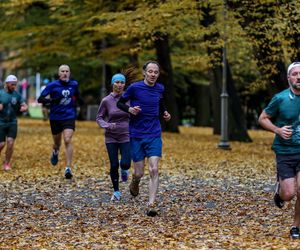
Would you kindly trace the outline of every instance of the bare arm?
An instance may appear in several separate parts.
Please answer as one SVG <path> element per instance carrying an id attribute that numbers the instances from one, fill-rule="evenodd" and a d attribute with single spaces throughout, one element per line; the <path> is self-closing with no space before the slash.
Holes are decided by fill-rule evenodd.
<path id="1" fill-rule="evenodd" d="M 28 110 L 28 106 L 24 101 L 22 104 L 21 102 L 20 108 L 20 112 L 24 112 Z"/>
<path id="2" fill-rule="evenodd" d="M 275 125 L 271 120 L 271 116 L 269 116 L 264 110 L 259 117 L 258 121 L 261 126 L 265 129 L 276 134 L 277 134 L 284 139 L 289 139 L 292 133 L 292 130 L 290 125 L 287 125 L 280 128 Z"/>

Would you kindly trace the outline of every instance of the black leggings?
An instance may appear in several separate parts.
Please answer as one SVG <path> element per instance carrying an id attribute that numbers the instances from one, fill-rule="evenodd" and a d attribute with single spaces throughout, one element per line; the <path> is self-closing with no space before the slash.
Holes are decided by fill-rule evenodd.
<path id="1" fill-rule="evenodd" d="M 110 175 L 114 190 L 115 191 L 119 191 L 119 164 L 121 168 L 123 170 L 128 170 L 130 167 L 131 162 L 130 149 L 130 144 L 131 143 L 128 142 L 124 143 L 106 143 L 107 150 L 110 162 Z M 121 156 L 121 160 L 119 162 L 119 151 Z"/>

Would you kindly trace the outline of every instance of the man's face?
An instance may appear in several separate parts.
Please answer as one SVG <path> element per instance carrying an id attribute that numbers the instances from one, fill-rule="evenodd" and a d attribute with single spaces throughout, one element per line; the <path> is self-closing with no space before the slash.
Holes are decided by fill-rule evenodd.
<path id="1" fill-rule="evenodd" d="M 144 71 L 143 70 L 144 78 L 145 82 L 150 85 L 154 85 L 156 82 L 158 78 L 160 73 L 158 65 L 154 63 L 149 63 Z"/>
<path id="2" fill-rule="evenodd" d="M 70 70 L 69 66 L 65 65 L 63 65 L 59 67 L 59 73 L 58 71 L 59 78 L 61 81 L 68 82 L 70 78 Z"/>
<path id="3" fill-rule="evenodd" d="M 298 66 L 293 68 L 292 68 L 290 72 L 289 71 L 288 81 L 291 87 L 296 90 L 300 90 L 300 66 Z"/>
<path id="4" fill-rule="evenodd" d="M 17 82 L 13 82 L 15 81 L 11 82 L 6 82 L 6 84 L 8 92 L 13 92 L 16 88 Z"/>

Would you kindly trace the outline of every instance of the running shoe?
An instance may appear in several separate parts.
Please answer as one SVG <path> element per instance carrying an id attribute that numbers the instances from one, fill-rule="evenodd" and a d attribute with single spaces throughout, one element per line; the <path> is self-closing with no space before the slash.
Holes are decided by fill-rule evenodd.
<path id="1" fill-rule="evenodd" d="M 276 183 L 274 198 L 274 201 L 275 205 L 279 208 L 283 208 L 284 204 L 284 202 L 281 198 L 279 194 L 280 186 L 279 182 Z"/>
<path id="2" fill-rule="evenodd" d="M 294 226 L 292 226 L 290 230 L 290 237 L 293 239 L 299 239 L 300 237 L 300 232 L 298 227 Z"/>
<path id="3" fill-rule="evenodd" d="M 7 171 L 11 170 L 11 165 L 8 163 L 4 163 L 3 166 L 3 170 Z"/>
<path id="4" fill-rule="evenodd" d="M 122 182 L 127 182 L 129 174 L 129 170 L 125 170 L 121 169 L 121 176 Z"/>
<path id="5" fill-rule="evenodd" d="M 158 212 L 157 208 L 155 204 L 149 204 L 147 210 L 146 214 L 148 215 L 146 216 L 155 217 L 158 213 Z"/>
<path id="6" fill-rule="evenodd" d="M 71 168 L 70 167 L 66 167 L 65 174 L 65 178 L 67 179 L 71 179 L 73 175 L 72 174 Z"/>
<path id="7" fill-rule="evenodd" d="M 57 150 L 53 150 L 52 153 L 50 161 L 53 166 L 57 165 L 58 161 L 58 151 Z"/>
<path id="8" fill-rule="evenodd" d="M 113 192 L 113 194 L 111 198 L 111 201 L 118 200 L 118 202 L 121 198 L 121 192 L 120 191 L 117 191 Z"/>
<path id="9" fill-rule="evenodd" d="M 135 197 L 136 196 L 139 194 L 139 185 L 140 179 L 136 178 L 133 174 L 132 179 L 132 180 L 129 187 L 131 195 Z"/>

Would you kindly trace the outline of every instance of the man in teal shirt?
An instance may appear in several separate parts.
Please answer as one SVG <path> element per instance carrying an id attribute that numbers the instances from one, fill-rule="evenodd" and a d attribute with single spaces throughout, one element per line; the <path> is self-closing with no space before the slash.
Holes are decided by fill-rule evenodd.
<path id="1" fill-rule="evenodd" d="M 20 94 L 15 91 L 17 82 L 17 77 L 13 75 L 8 75 L 5 81 L 5 88 L 0 91 L 0 154 L 6 143 L 6 150 L 4 163 L 2 168 L 6 171 L 11 169 L 10 163 L 13 152 L 14 142 L 17 136 L 17 118 L 16 116 L 18 111 L 23 112 L 27 111 L 28 106 L 23 99 Z"/>
<path id="2" fill-rule="evenodd" d="M 276 155 L 277 174 L 278 180 L 274 197 L 275 205 L 280 208 L 284 207 L 284 202 L 292 200 L 296 196 L 297 198 L 295 206 L 294 222 L 290 230 L 290 235 L 292 239 L 300 238 L 299 226 L 300 224 L 300 62 L 294 62 L 288 67 L 287 74 L 289 88 L 275 95 L 271 101 L 261 114 L 258 121 L 263 128 L 274 133 L 275 137 L 272 147 Z"/>

